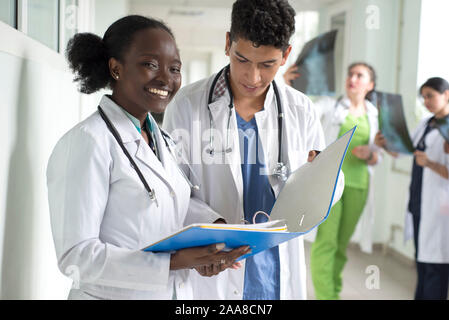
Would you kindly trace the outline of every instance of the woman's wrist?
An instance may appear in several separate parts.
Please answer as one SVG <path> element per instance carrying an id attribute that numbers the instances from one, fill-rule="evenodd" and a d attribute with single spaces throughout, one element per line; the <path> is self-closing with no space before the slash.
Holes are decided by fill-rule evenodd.
<path id="1" fill-rule="evenodd" d="M 177 270 L 181 269 L 178 262 L 178 256 L 177 252 L 173 252 L 170 256 L 170 265 L 169 270 Z"/>
<path id="2" fill-rule="evenodd" d="M 442 177 L 446 179 L 448 179 L 449 177 L 449 172 L 446 166 L 442 165 L 439 163 L 438 162 L 434 162 L 428 159 L 424 165 L 423 167 L 426 167 L 438 174 Z"/>

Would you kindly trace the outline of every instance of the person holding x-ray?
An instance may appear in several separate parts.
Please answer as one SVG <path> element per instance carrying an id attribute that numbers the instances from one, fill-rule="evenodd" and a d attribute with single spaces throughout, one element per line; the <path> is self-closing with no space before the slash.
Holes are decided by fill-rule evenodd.
<path id="1" fill-rule="evenodd" d="M 286 62 L 291 50 L 289 40 L 295 29 L 295 10 L 284 0 L 238 0 L 233 4 L 231 30 L 226 35 L 226 54 L 230 60 L 230 64 L 214 75 L 181 89 L 166 110 L 163 126 L 179 143 L 194 172 L 185 171 L 202 189 L 193 192 L 193 199 L 201 199 L 206 211 L 212 210 L 223 216 L 227 223 L 262 222 L 268 218 L 263 215 L 254 216 L 257 211 L 263 211 L 269 215 L 274 203 L 290 173 L 313 158 L 325 145 L 323 133 L 318 115 L 310 100 L 303 94 L 274 80 L 277 70 Z M 203 280 L 197 276 L 193 278 L 194 299 L 306 299 L 306 270 L 302 236 L 287 242 L 246 259 L 243 268 L 225 271 L 219 275 Z M 344 181 L 340 178 L 335 201 L 339 199 Z"/>

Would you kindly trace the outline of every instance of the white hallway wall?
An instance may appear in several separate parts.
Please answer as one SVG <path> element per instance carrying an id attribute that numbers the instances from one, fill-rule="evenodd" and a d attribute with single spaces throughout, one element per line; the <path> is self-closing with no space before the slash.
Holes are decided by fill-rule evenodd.
<path id="1" fill-rule="evenodd" d="M 0 120 L 0 133 L 2 137 L 0 145 L 0 299 L 65 299 L 71 286 L 71 281 L 58 270 L 50 226 L 46 181 L 46 167 L 51 152 L 58 139 L 68 130 L 95 109 L 98 102 L 98 95 L 88 96 L 79 94 L 70 71 L 63 55 L 52 50 L 0 21 L 0 64 L 2 72 L 0 79 L 0 109 L 2 113 Z M 109 23 L 109 18 L 115 19 L 127 13 L 127 0 L 104 1 L 100 0 L 80 0 L 91 4 L 88 14 L 95 15 L 96 26 L 90 26 L 89 31 L 104 32 Z M 70 276 L 70 270 L 65 273 Z"/>
<path id="2" fill-rule="evenodd" d="M 0 50 L 0 62 L 4 75 L 0 80 L 0 109 L 3 115 L 0 119 L 0 125 L 2 137 L 0 159 L 0 253 L 1 285 L 0 298 L 5 299 L 25 299 L 58 298 L 58 291 L 66 289 L 68 282 L 57 270 L 49 220 L 45 176 L 46 165 L 52 148 L 60 135 L 79 120 L 79 98 L 68 73 L 62 56 L 4 24 L 0 22 L 0 32 L 2 40 Z"/>

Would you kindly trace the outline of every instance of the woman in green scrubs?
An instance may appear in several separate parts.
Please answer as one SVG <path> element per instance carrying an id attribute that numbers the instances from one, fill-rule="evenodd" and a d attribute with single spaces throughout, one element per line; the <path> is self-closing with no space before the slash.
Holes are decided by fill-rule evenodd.
<path id="1" fill-rule="evenodd" d="M 355 126 L 357 127 L 342 167 L 345 178 L 345 188 L 342 197 L 332 208 L 328 219 L 319 226 L 316 237 L 311 249 L 311 265 L 312 277 L 316 299 L 338 299 L 342 288 L 342 271 L 347 260 L 346 249 L 362 214 L 367 206 L 370 190 L 370 183 L 372 172 L 372 166 L 378 162 L 379 149 L 373 142 L 378 129 L 377 110 L 366 98 L 367 94 L 375 88 L 375 73 L 373 68 L 365 63 L 354 63 L 348 69 L 348 74 L 346 82 L 346 95 L 336 101 L 331 99 L 324 99 L 317 101 L 316 106 L 321 110 L 321 119 L 327 145 Z"/>

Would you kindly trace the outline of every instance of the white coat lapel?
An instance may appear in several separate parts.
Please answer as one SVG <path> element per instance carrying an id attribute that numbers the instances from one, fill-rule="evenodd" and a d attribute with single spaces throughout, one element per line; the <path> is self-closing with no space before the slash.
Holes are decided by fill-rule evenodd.
<path id="1" fill-rule="evenodd" d="M 107 96 L 105 95 L 100 102 L 100 106 L 105 113 L 116 129 L 122 140 L 124 144 L 140 140 L 140 134 L 136 129 L 133 124 L 127 117 L 120 107 Z"/>
<path id="2" fill-rule="evenodd" d="M 374 143 L 375 136 L 378 130 L 378 113 L 377 109 L 372 103 L 367 100 L 365 100 L 366 105 L 367 109 L 367 115 L 369 124 L 370 132 L 369 143 L 372 144 Z"/>
<path id="3" fill-rule="evenodd" d="M 160 163 L 158 160 L 158 163 L 163 165 L 164 170 L 167 174 L 170 180 L 173 180 L 173 176 L 179 169 L 175 159 L 174 155 L 172 155 L 170 150 L 166 143 L 164 138 L 158 126 L 154 126 L 156 141 L 158 148 L 160 156 Z M 172 187 L 174 187 L 174 180 L 169 182 L 172 183 Z M 153 156 L 156 157 L 152 151 Z"/>
<path id="4" fill-rule="evenodd" d="M 350 99 L 345 96 L 341 101 L 339 101 L 335 107 L 336 109 L 332 120 L 332 124 L 339 127 L 342 125 L 349 113 L 350 101 L 348 100 Z"/>
<path id="5" fill-rule="evenodd" d="M 212 143 L 214 148 L 221 151 L 225 149 L 226 145 L 226 130 L 228 129 L 229 107 L 229 97 L 226 95 L 221 97 L 213 103 L 209 104 L 209 108 L 211 115 L 212 119 L 212 123 L 213 137 L 214 141 Z M 232 121 L 232 118 L 229 120 Z"/>
<path id="6" fill-rule="evenodd" d="M 136 164 L 142 163 L 153 171 L 162 180 L 169 184 L 167 180 L 164 168 L 140 134 L 136 129 L 134 125 L 118 105 L 113 102 L 108 96 L 104 96 L 101 101 L 100 105 L 118 132 L 121 138 L 123 143 L 131 156 L 137 158 Z"/>
<path id="7" fill-rule="evenodd" d="M 261 111 L 256 113 L 255 116 L 259 134 L 259 140 L 262 145 L 264 160 L 266 167 L 266 174 L 270 175 L 273 171 L 277 163 L 279 146 L 278 145 L 278 109 L 274 97 L 274 91 L 271 85 L 267 93 L 264 104 L 264 109 Z"/>
<path id="8" fill-rule="evenodd" d="M 173 181 L 170 181 L 168 172 L 174 172 L 170 168 L 170 156 L 167 149 L 164 141 L 158 127 L 156 125 L 155 129 L 155 138 L 160 157 L 160 161 L 142 137 L 140 139 L 137 143 L 138 144 L 137 149 L 135 156 L 138 160 L 150 169 L 163 181 L 171 188 L 174 189 Z"/>
<path id="9" fill-rule="evenodd" d="M 216 150 L 221 152 L 229 147 L 233 150 L 228 153 L 214 154 L 220 164 L 228 164 L 228 167 L 231 172 L 235 185 L 237 191 L 241 202 L 243 201 L 243 181 L 241 169 L 241 162 L 239 144 L 239 138 L 236 120 L 235 108 L 232 108 L 230 120 L 229 115 L 230 110 L 229 105 L 230 99 L 228 94 L 225 94 L 217 100 L 209 105 L 213 122 L 212 126 L 214 141 L 211 143 Z M 228 120 L 229 122 L 229 133 L 228 130 Z M 229 143 L 227 143 L 227 139 L 229 139 Z"/>
<path id="10" fill-rule="evenodd" d="M 288 118 L 290 114 L 287 109 L 287 104 L 283 98 L 281 92 L 281 88 L 278 88 L 283 109 L 283 131 L 279 133 L 278 116 L 278 107 L 273 88 L 271 85 L 265 100 L 264 110 L 256 114 L 256 119 L 259 131 L 259 135 L 263 148 L 268 177 L 271 185 L 276 196 L 277 197 L 284 184 L 284 183 L 272 174 L 274 171 L 278 162 L 279 144 L 279 134 L 282 134 L 282 162 L 292 171 L 297 168 L 298 160 L 297 152 L 288 152 L 291 138 L 288 134 L 290 132 L 298 132 L 295 130 L 291 130 L 295 124 L 287 123 L 292 119 Z M 291 128 L 288 130 L 285 128 Z"/>
<path id="11" fill-rule="evenodd" d="M 143 138 L 142 138 L 138 141 L 136 141 L 137 145 L 137 149 L 135 155 L 138 160 L 149 168 L 156 172 L 156 173 L 160 173 L 164 172 L 164 168 L 162 164 L 147 144 Z M 157 138 L 156 141 L 158 149 L 159 147 L 159 152 L 161 152 L 160 140 L 159 142 Z"/>

